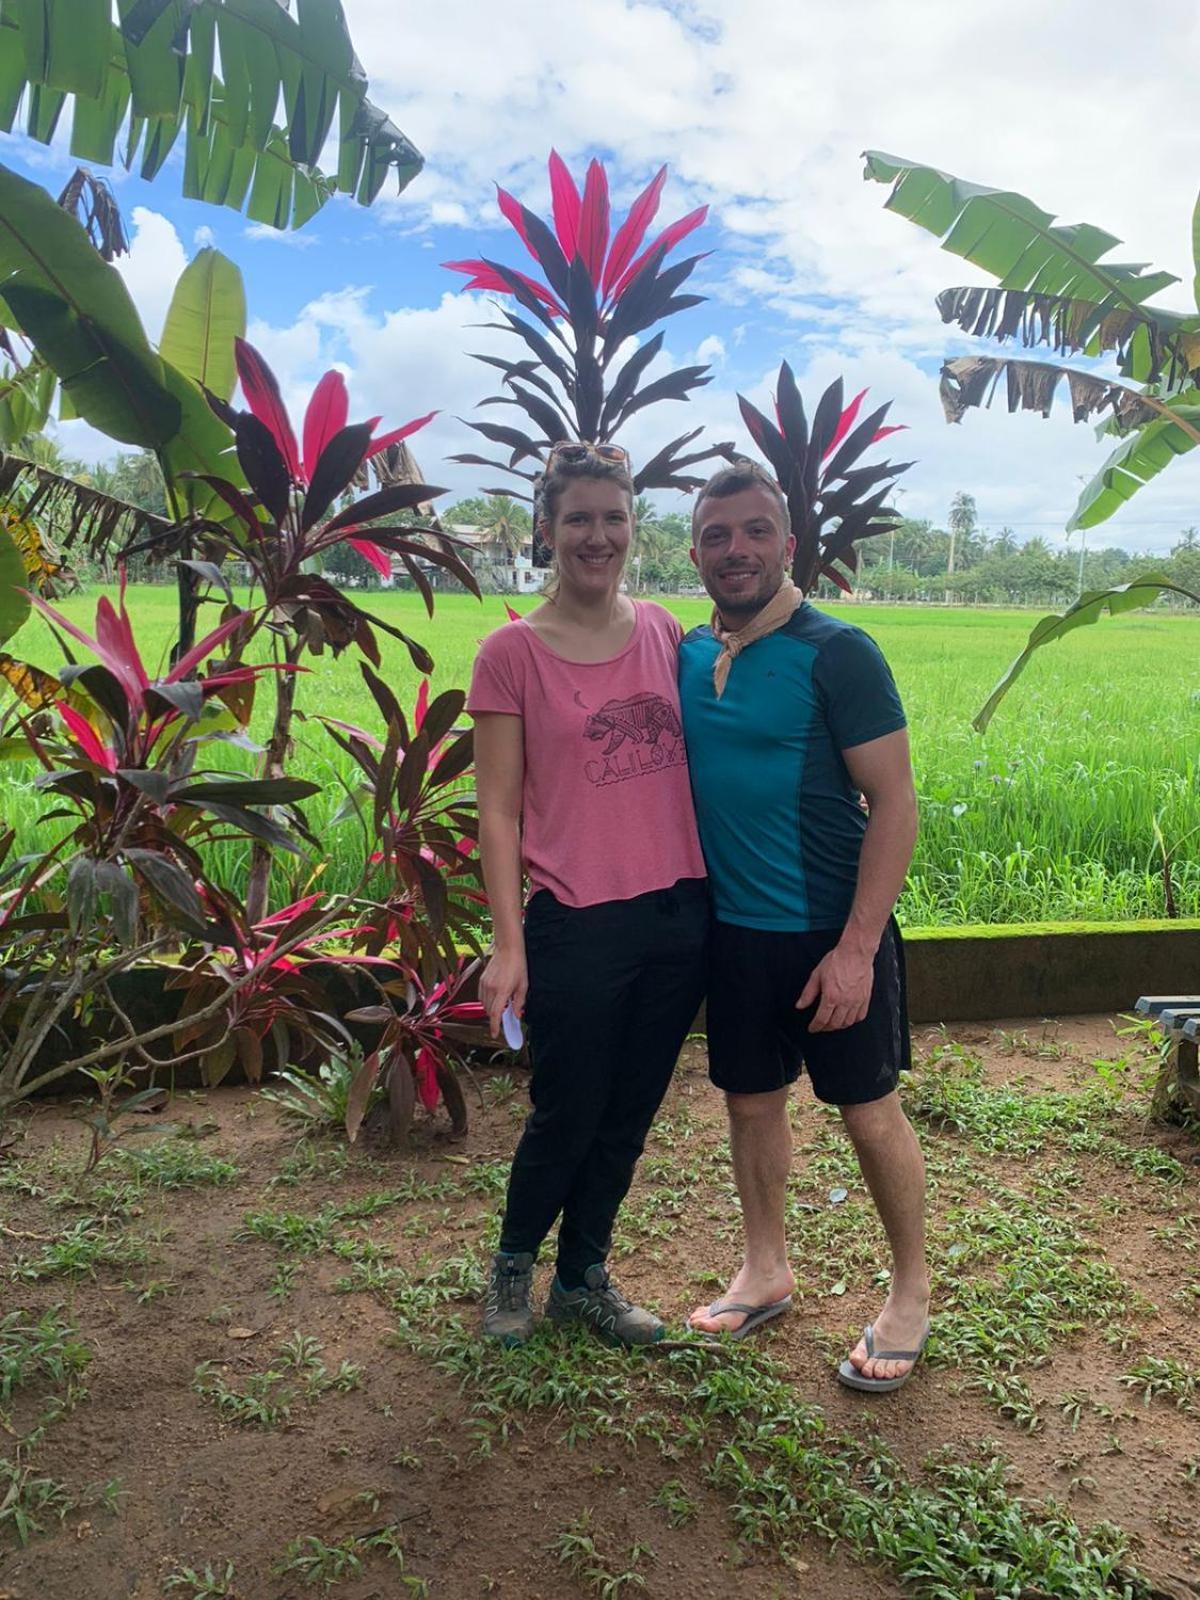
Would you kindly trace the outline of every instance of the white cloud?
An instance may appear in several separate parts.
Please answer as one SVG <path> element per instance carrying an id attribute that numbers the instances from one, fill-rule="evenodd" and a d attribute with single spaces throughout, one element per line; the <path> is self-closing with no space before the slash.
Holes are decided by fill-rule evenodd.
<path id="1" fill-rule="evenodd" d="M 216 236 L 214 230 L 206 224 L 202 224 L 195 229 L 193 235 L 193 245 L 197 250 L 216 245 Z"/>
<path id="2" fill-rule="evenodd" d="M 1163 0 L 1132 27 L 1119 0 L 974 0 L 857 1 L 782 7 L 774 0 L 708 0 L 704 7 L 633 0 L 581 0 L 571 9 L 569 35 L 547 24 L 545 0 L 509 0 L 502 29 L 484 0 L 421 13 L 422 55 L 453 62 L 453 81 L 412 73 L 411 39 L 396 30 L 393 0 L 348 0 L 349 20 L 376 98 L 429 156 L 429 168 L 387 212 L 409 229 L 433 226 L 457 205 L 479 226 L 498 227 L 491 182 L 498 179 L 539 211 L 547 211 L 546 152 L 552 142 L 577 169 L 588 154 L 606 156 L 623 206 L 663 159 L 673 168 L 662 218 L 708 200 L 720 227 L 721 255 L 705 264 L 707 292 L 737 307 L 748 325 L 780 324 L 780 350 L 800 369 L 857 372 L 921 420 L 919 455 L 905 504 L 943 505 L 955 487 L 974 487 L 980 502 L 1054 532 L 1072 507 L 1080 473 L 1090 476 L 1104 456 L 1087 431 L 1068 421 L 974 413 L 956 430 L 940 422 L 935 380 L 917 366 L 956 348 L 932 306 L 935 292 L 949 283 L 987 281 L 976 269 L 939 251 L 935 239 L 885 211 L 886 188 L 861 182 L 860 150 L 872 146 L 1026 194 L 1067 222 L 1091 220 L 1128 242 L 1112 258 L 1151 261 L 1190 280 L 1188 227 L 1195 183 L 1191 130 L 1185 119 L 1164 117 L 1162 106 L 1187 102 L 1200 30 L 1200 15 L 1188 0 Z M 1182 468 L 1166 474 L 1102 534 L 1129 544 L 1165 536 L 1168 521 L 1191 520 Z M 691 409 L 697 416 L 733 399 L 713 385 Z M 1187 307 L 1187 281 L 1163 299 Z M 1147 180 L 1147 137 L 1153 150 L 1153 179 Z"/>
<path id="3" fill-rule="evenodd" d="M 243 237 L 252 241 L 280 244 L 288 248 L 299 250 L 309 250 L 321 242 L 317 234 L 306 231 L 282 230 L 266 224 L 254 223 L 243 228 Z"/>
<path id="4" fill-rule="evenodd" d="M 696 363 L 709 363 L 718 366 L 726 360 L 726 347 L 723 340 L 718 335 L 707 335 L 698 345 L 695 354 Z"/>
<path id="5" fill-rule="evenodd" d="M 151 344 L 157 344 L 176 283 L 187 264 L 187 253 L 173 224 L 162 214 L 138 205 L 131 213 L 132 233 L 130 254 L 116 259 L 116 264 L 136 304 Z"/>

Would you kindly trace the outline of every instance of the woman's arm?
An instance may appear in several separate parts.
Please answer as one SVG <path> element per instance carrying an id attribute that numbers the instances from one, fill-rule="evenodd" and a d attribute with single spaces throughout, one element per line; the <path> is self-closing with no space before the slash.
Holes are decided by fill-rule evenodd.
<path id="1" fill-rule="evenodd" d="M 523 719 L 515 714 L 479 713 L 475 717 L 474 747 L 479 818 L 479 841 L 485 883 L 491 907 L 495 950 L 480 980 L 480 999 L 487 1012 L 492 1036 L 498 1037 L 503 1010 L 511 1003 L 518 1018 L 522 1013 L 528 988 L 522 922 L 522 872 L 520 825 L 524 780 L 524 748 Z"/>

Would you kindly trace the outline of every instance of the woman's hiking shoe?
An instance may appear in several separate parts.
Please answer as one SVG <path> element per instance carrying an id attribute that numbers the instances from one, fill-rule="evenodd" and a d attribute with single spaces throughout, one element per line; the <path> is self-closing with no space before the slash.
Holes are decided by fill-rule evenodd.
<path id="1" fill-rule="evenodd" d="M 556 1276 L 552 1284 L 546 1306 L 546 1314 L 549 1319 L 561 1323 L 579 1322 L 591 1327 L 607 1340 L 629 1346 L 652 1344 L 663 1338 L 667 1329 L 660 1319 L 645 1309 L 632 1304 L 622 1296 L 611 1282 L 603 1263 L 587 1268 L 584 1287 L 573 1290 L 564 1289 Z"/>
<path id="2" fill-rule="evenodd" d="M 494 1257 L 490 1279 L 484 1302 L 483 1331 L 485 1336 L 499 1340 L 508 1347 L 524 1343 L 534 1331 L 535 1324 L 531 1300 L 534 1260 L 532 1253 L 498 1254 Z"/>

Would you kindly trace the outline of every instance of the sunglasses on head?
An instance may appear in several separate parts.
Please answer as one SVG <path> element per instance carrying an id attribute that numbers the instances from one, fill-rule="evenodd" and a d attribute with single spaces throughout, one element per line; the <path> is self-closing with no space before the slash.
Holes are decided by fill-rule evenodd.
<path id="1" fill-rule="evenodd" d="M 559 460 L 567 462 L 578 462 L 593 457 L 605 461 L 622 464 L 628 466 L 630 460 L 629 453 L 621 446 L 616 444 L 567 441 L 559 441 L 550 447 L 548 461 Z"/>

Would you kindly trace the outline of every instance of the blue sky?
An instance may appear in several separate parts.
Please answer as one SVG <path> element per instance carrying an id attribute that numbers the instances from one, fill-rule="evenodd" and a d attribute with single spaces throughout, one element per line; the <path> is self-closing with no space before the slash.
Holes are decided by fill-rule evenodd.
<path id="1" fill-rule="evenodd" d="M 443 461 L 476 441 L 460 422 L 490 389 L 488 371 L 466 355 L 488 347 L 486 300 L 462 295 L 441 261 L 491 253 L 520 266 L 524 250 L 495 210 L 494 180 L 545 215 L 550 210 L 544 159 L 554 144 L 580 175 L 590 155 L 602 156 L 622 209 L 663 160 L 671 167 L 660 222 L 708 202 L 712 220 L 694 242 L 713 252 L 696 277 L 709 302 L 673 320 L 664 362 L 712 361 L 714 381 L 694 404 L 651 411 L 627 438 L 637 457 L 696 423 L 743 443 L 735 393 L 761 399 L 784 356 L 813 400 L 834 375 L 895 403 L 891 420 L 910 424 L 895 453 L 919 459 L 905 480 L 903 511 L 942 520 L 955 489 L 974 492 L 983 524 L 1059 540 L 1081 483 L 1099 467 L 1105 450 L 1064 411 L 1050 420 L 975 412 L 953 429 L 942 421 L 935 377 L 943 355 L 974 347 L 945 333 L 932 302 L 939 287 L 982 279 L 884 207 L 885 189 L 862 183 L 859 151 L 872 146 L 1029 195 L 1064 220 L 1097 222 L 1128 242 L 1113 258 L 1150 261 L 1182 278 L 1162 303 L 1190 309 L 1190 213 L 1200 175 L 1200 142 L 1187 118 L 1164 109 L 1190 103 L 1200 24 L 1191 0 L 1162 0 L 1131 28 L 1127 6 L 1103 0 L 907 0 L 810 0 L 784 8 L 774 0 L 574 0 L 570 7 L 532 0 L 433 7 L 410 0 L 344 0 L 348 21 L 376 100 L 425 153 L 428 166 L 402 197 L 387 196 L 368 212 L 338 199 L 297 235 L 274 236 L 233 213 L 182 200 L 178 158 L 150 186 L 117 170 L 113 177 L 135 244 L 123 269 L 154 335 L 176 276 L 198 244 L 212 242 L 239 262 L 246 279 L 253 337 L 274 364 L 295 408 L 329 364 L 347 371 L 354 415 L 381 413 L 392 426 L 439 406 L 442 415 L 413 442 L 425 476 L 461 495 L 478 487 L 479 474 Z M 1197 465 L 1180 462 L 1090 540 L 1160 552 L 1194 520 Z M 52 187 L 71 169 L 68 154 L 0 135 L 0 160 Z M 107 445 L 76 423 L 62 430 L 68 448 L 96 457 Z"/>

